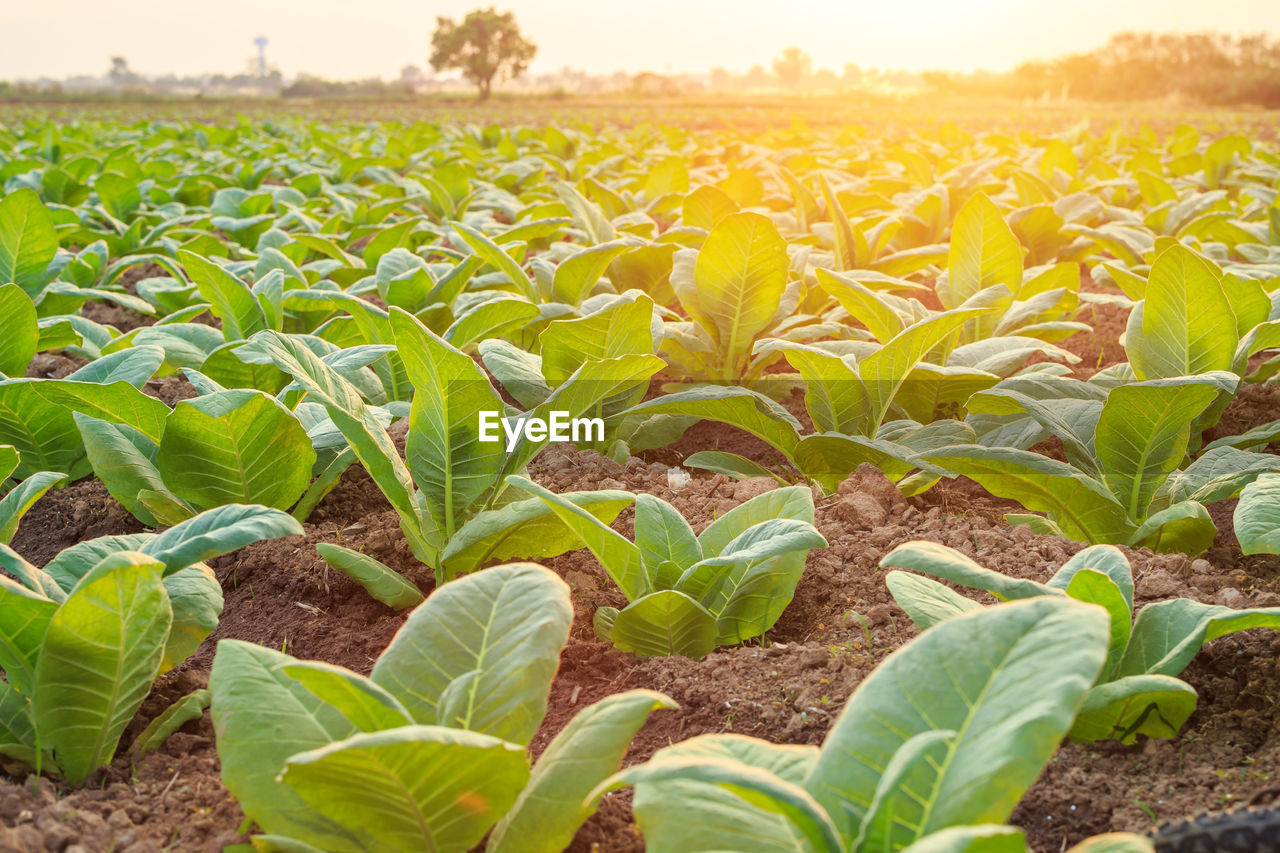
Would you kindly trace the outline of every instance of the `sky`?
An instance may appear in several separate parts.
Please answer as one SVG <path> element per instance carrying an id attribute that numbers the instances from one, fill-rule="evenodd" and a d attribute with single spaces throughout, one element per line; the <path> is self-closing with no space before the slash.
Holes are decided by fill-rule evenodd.
<path id="1" fill-rule="evenodd" d="M 570 67 L 596 73 L 616 71 L 701 72 L 717 66 L 741 72 L 758 63 L 766 66 L 785 46 L 799 46 L 812 56 L 815 68 L 842 69 L 849 61 L 865 68 L 1005 71 L 1022 61 L 1096 48 L 1112 33 L 1125 30 L 1267 32 L 1280 37 L 1280 0 L 831 0 L 494 0 L 499 10 L 513 10 L 524 32 L 540 47 L 531 70 L 541 72 Z M 42 0 L 36 3 L 0 0 L 0 80 L 103 73 L 112 55 L 124 55 L 132 69 L 145 75 L 243 71 L 254 52 L 254 36 L 268 37 L 267 60 L 290 77 L 303 72 L 334 79 L 395 76 L 407 62 L 425 66 L 437 14 L 459 17 L 487 0 L 179 0 Z"/>

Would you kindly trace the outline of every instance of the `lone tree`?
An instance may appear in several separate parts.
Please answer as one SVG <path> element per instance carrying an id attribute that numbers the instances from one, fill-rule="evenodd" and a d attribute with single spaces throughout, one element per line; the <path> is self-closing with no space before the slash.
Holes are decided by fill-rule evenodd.
<path id="1" fill-rule="evenodd" d="M 788 47 L 777 57 L 772 62 L 773 71 L 784 85 L 793 89 L 798 87 L 801 81 L 811 73 L 812 61 L 808 54 L 797 47 Z"/>
<path id="2" fill-rule="evenodd" d="M 537 47 L 521 33 L 512 12 L 499 13 L 491 8 L 469 12 L 460 24 L 445 16 L 437 17 L 437 28 L 432 38 L 431 67 L 437 71 L 457 69 L 478 87 L 480 101 L 489 99 L 493 80 L 503 73 L 511 78 L 519 77 L 536 53 Z"/>

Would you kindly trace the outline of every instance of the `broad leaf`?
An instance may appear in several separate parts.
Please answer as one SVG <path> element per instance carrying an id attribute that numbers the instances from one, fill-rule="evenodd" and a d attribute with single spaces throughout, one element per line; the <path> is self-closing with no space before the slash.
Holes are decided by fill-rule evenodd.
<path id="1" fill-rule="evenodd" d="M 567 585 L 550 571 L 537 565 L 515 563 L 472 574 L 441 587 L 411 614 L 374 667 L 371 678 L 402 702 L 415 719 L 487 734 L 523 745 L 533 736 L 545 712 L 549 687 L 572 621 Z"/>
<path id="2" fill-rule="evenodd" d="M 168 490 L 198 511 L 232 503 L 259 504 L 280 509 L 288 509 L 307 489 L 316 455 L 302 425 L 279 401 L 259 391 L 233 390 L 179 402 L 167 420 L 156 458 L 156 466 Z"/>
<path id="3" fill-rule="evenodd" d="M 569 845 L 577 829 L 593 810 L 584 804 L 592 790 L 617 769 L 628 745 L 652 712 L 659 709 L 676 709 L 678 705 L 662 694 L 647 690 L 631 690 L 607 697 L 583 709 L 559 732 L 539 758 L 528 783 L 511 809 L 495 828 L 488 841 L 489 853 L 559 853 Z"/>
<path id="4" fill-rule="evenodd" d="M 46 270 L 58 250 L 58 239 L 52 218 L 37 194 L 31 188 L 23 187 L 6 194 L 0 200 L 0 284 L 14 283 L 30 297 L 38 295 L 46 282 Z"/>
<path id="5" fill-rule="evenodd" d="M 395 610 L 400 610 L 420 604 L 424 598 L 419 589 L 398 573 L 372 557 L 331 543 L 317 543 L 315 547 L 325 562 L 361 585 L 373 598 Z"/>
<path id="6" fill-rule="evenodd" d="M 661 590 L 641 597 L 619 612 L 613 620 L 611 638 L 616 648 L 644 657 L 655 657 L 676 654 L 699 659 L 714 650 L 717 644 L 717 626 L 715 616 L 687 594 L 676 590 Z"/>
<path id="7" fill-rule="evenodd" d="M 529 772 L 522 747 L 488 735 L 437 726 L 419 725 L 361 734 L 289 758 L 280 779 L 317 813 L 322 813 L 360 840 L 356 847 L 324 845 L 331 850 L 400 850 L 467 851 L 479 842 L 496 818 L 508 809 L 528 780 Z"/>
<path id="8" fill-rule="evenodd" d="M 936 761 L 921 762 L 906 776 L 891 806 L 897 819 L 886 832 L 871 831 L 866 840 L 869 849 L 904 847 L 937 830 L 956 825 L 1003 822 L 1054 752 L 1105 662 L 1107 621 L 1104 611 L 1061 597 L 1040 597 L 968 613 L 942 622 L 885 660 L 855 691 L 831 731 L 805 786 L 833 817 L 846 843 L 854 838 L 873 798 L 881 771 L 907 739 L 929 730 L 950 729 L 957 733 Z M 986 653 L 974 656 L 968 638 L 981 634 Z"/>
<path id="9" fill-rule="evenodd" d="M 1076 742 L 1090 742 L 1113 738 L 1125 744 L 1133 744 L 1139 734 L 1162 738 L 1175 738 L 1186 720 L 1195 709 L 1197 692 L 1183 681 L 1167 675 L 1131 675 L 1096 686 L 1091 690 L 1070 732 L 1071 739 Z"/>
<path id="10" fill-rule="evenodd" d="M 159 561 L 137 553 L 125 552 L 108 557 L 80 582 L 50 619 L 35 670 L 33 712 L 43 747 L 51 749 L 63 775 L 71 783 L 81 782 L 112 758 L 121 735 L 149 691 L 158 672 L 172 619 L 167 595 L 161 581 L 163 566 Z"/>

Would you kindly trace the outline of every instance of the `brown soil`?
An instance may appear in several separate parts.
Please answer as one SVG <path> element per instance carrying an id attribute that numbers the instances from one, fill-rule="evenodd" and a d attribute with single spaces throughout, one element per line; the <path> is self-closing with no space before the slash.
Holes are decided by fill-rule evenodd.
<path id="1" fill-rule="evenodd" d="M 37 353 L 28 365 L 24 375 L 28 378 L 37 378 L 60 379 L 65 377 L 86 364 L 86 360 L 78 357 L 59 353 L 47 352 L 49 353 Z"/>
<path id="2" fill-rule="evenodd" d="M 177 402 L 198 396 L 196 389 L 181 373 L 175 373 L 164 377 L 150 379 L 142 387 L 143 392 L 159 399 L 172 408 Z"/>
<path id="3" fill-rule="evenodd" d="M 596 607 L 624 602 L 588 551 L 573 552 L 546 562 L 572 586 L 577 618 L 552 689 L 548 715 L 530 748 L 535 757 L 578 710 L 609 694 L 639 686 L 663 691 L 682 704 L 680 710 L 656 713 L 635 740 L 626 761 L 639 762 L 670 742 L 702 733 L 731 731 L 788 743 L 820 743 L 849 695 L 876 663 L 918 633 L 886 591 L 878 562 L 893 546 L 916 538 L 938 541 L 1015 576 L 1045 580 L 1081 545 L 1005 526 L 1001 516 L 1013 507 L 963 480 L 937 488 L 921 499 L 904 500 L 877 471 L 862 468 L 833 497 L 816 496 L 816 522 L 831 547 L 812 552 L 790 608 L 761 642 L 717 651 L 699 662 L 681 658 L 639 660 L 596 640 L 589 622 Z M 221 786 L 208 716 L 189 724 L 131 773 L 128 752 L 134 733 L 173 699 L 204 683 L 217 639 L 235 637 L 367 672 L 404 618 L 375 602 L 346 577 L 328 569 L 312 546 L 326 540 L 365 551 L 401 571 L 427 593 L 433 585 L 432 572 L 411 558 L 394 513 L 361 469 L 353 468 L 315 511 L 304 536 L 256 544 L 212 562 L 227 597 L 222 621 L 215 635 L 176 673 L 161 679 L 110 768 L 91 782 L 73 789 L 44 782 L 35 795 L 16 783 L 0 783 L 1 843 L 18 850 L 96 851 L 215 850 L 238 839 L 243 816 Z M 1250 796 L 1280 769 L 1280 675 L 1274 658 L 1280 642 L 1271 632 L 1257 631 L 1213 642 L 1184 675 L 1201 694 L 1200 707 L 1179 739 L 1124 747 L 1112 744 L 1064 747 L 1014 815 L 1036 849 L 1054 850 L 1101 830 L 1149 828 L 1148 808 L 1163 820 Z M 771 482 L 697 473 L 682 490 L 670 490 L 666 461 L 634 459 L 622 466 L 593 453 L 558 445 L 544 452 L 530 467 L 532 477 L 557 492 L 598 487 L 646 491 L 672 502 L 698 528 L 769 486 Z M 1239 607 L 1280 604 L 1280 562 L 1275 558 L 1241 558 L 1228 530 L 1205 559 L 1132 552 L 1139 604 L 1180 595 Z M 137 530 L 139 526 L 93 481 L 50 493 L 28 515 L 13 545 L 29 559 L 42 564 L 62 547 L 86 537 Z M 642 851 L 625 790 L 611 795 L 578 834 L 570 850 Z M 626 511 L 614 527 L 630 534 L 632 513 Z M 707 437 L 727 443 L 728 429 Z"/>
<path id="4" fill-rule="evenodd" d="M 49 492 L 24 515 L 11 543 L 12 548 L 36 565 L 44 565 L 63 549 L 84 540 L 106 535 L 140 532 L 145 529 L 125 508 L 112 498 L 101 481 L 90 478 Z"/>
<path id="5" fill-rule="evenodd" d="M 1224 412 L 1217 425 L 1205 433 L 1205 443 L 1224 437 L 1241 434 L 1249 430 L 1280 418 L 1280 384 L 1265 384 L 1241 383 L 1235 396 Z"/>
<path id="6" fill-rule="evenodd" d="M 80 312 L 83 317 L 99 324 L 113 326 L 123 334 L 137 328 L 154 325 L 158 318 L 145 315 L 111 302 L 92 300 L 85 303 Z"/>

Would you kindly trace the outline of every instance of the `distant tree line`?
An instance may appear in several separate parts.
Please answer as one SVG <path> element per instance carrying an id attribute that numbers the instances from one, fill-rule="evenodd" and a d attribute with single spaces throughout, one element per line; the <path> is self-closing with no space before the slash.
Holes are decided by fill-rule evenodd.
<path id="1" fill-rule="evenodd" d="M 1006 75 L 929 73 L 925 80 L 935 89 L 1000 95 L 1069 97 L 1075 99 L 1107 101 L 1145 100 L 1178 97 L 1208 105 L 1255 105 L 1280 108 L 1280 41 L 1265 34 L 1231 35 L 1220 33 L 1174 33 L 1126 32 L 1112 36 L 1101 48 L 1085 53 L 1070 54 L 1050 60 L 1025 62 Z"/>

